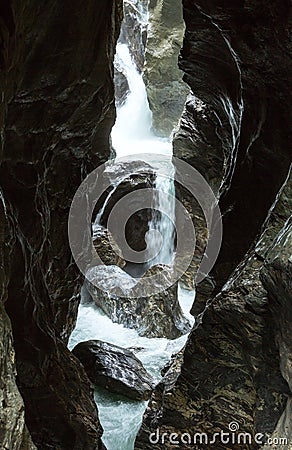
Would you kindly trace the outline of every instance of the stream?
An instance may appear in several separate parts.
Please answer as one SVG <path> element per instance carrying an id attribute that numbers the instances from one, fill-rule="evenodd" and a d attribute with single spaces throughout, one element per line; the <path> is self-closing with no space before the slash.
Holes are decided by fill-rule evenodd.
<path id="1" fill-rule="evenodd" d="M 164 338 L 147 338 L 139 336 L 136 330 L 126 328 L 122 325 L 113 322 L 96 306 L 92 303 L 81 302 L 76 327 L 71 336 L 69 344 L 69 348 L 71 349 L 80 342 L 93 339 L 97 339 L 127 348 L 139 348 L 143 349 L 135 354 L 142 362 L 149 373 L 151 373 L 158 382 L 161 377 L 160 371 L 170 359 L 171 355 L 181 349 L 184 345 L 187 339 L 187 334 L 175 340 L 168 340 Z M 102 389 L 95 389 L 95 398 L 98 408 L 100 421 L 104 431 L 102 439 L 108 450 L 133 450 L 135 438 L 142 421 L 142 417 L 148 403 L 128 400 L 121 396 L 116 395 Z M 193 317 L 188 312 L 193 302 L 194 297 L 194 293 L 179 288 L 179 298 L 180 304 L 186 316 L 193 321 Z"/>
<path id="2" fill-rule="evenodd" d="M 155 154 L 157 164 L 157 154 L 170 157 L 165 169 L 170 176 L 174 170 L 171 162 L 172 152 L 172 145 L 171 138 L 161 138 L 154 135 L 151 131 L 151 123 L 152 115 L 148 103 L 146 90 L 142 75 L 138 72 L 128 47 L 125 43 L 118 42 L 115 59 L 115 67 L 126 76 L 130 91 L 125 102 L 117 111 L 117 118 L 111 134 L 112 144 L 117 157 L 136 154 Z M 170 359 L 171 355 L 179 351 L 184 345 L 189 335 L 184 335 L 172 341 L 165 338 L 148 338 L 139 336 L 137 331 L 112 322 L 93 302 L 89 302 L 82 295 L 76 326 L 70 338 L 69 347 L 71 349 L 80 342 L 93 339 L 100 340 L 127 348 L 136 349 L 135 354 L 142 362 L 147 371 L 154 377 L 157 382 L 161 379 L 160 371 Z M 136 436 L 142 421 L 143 414 L 147 405 L 145 401 L 140 402 L 128 400 L 123 397 L 95 387 L 95 398 L 98 408 L 100 421 L 104 431 L 102 438 L 107 450 L 133 450 Z M 153 259 L 149 265 L 153 265 L 158 263 L 171 264 L 175 250 L 174 246 L 175 196 L 174 182 L 170 178 L 159 175 L 155 181 L 155 188 L 160 192 L 164 192 L 173 196 L 173 201 L 165 202 L 165 197 L 157 195 L 154 199 L 154 209 L 167 211 L 167 214 L 154 215 L 149 225 L 149 229 L 156 229 L 163 237 L 163 242 L 159 254 Z M 186 317 L 193 323 L 194 319 L 189 313 L 194 300 L 194 292 L 185 290 L 179 285 L 178 290 L 179 303 Z M 104 209 L 105 204 L 95 219 L 97 226 Z M 153 239 L 146 244 L 156 248 L 158 243 Z M 147 17 L 143 11 L 143 20 Z M 147 163 L 151 164 L 151 160 L 147 159 Z"/>

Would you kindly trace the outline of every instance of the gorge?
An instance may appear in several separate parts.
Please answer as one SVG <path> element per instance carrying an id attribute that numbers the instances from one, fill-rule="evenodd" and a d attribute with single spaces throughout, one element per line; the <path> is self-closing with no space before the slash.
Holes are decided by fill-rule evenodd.
<path id="1" fill-rule="evenodd" d="M 210 450 L 215 447 L 207 438 L 217 432 L 239 431 L 252 437 L 251 442 L 216 443 L 215 449 L 246 449 L 291 448 L 291 340 L 292 334 L 291 261 L 291 137 L 290 133 L 291 73 L 291 6 L 289 0 L 276 0 L 267 4 L 259 0 L 182 0 L 124 0 L 98 0 L 64 2 L 25 0 L 4 0 L 0 5 L 1 69 L 0 238 L 1 242 L 0 287 L 0 448 L 11 450 L 46 449 L 163 449 L 188 448 Z M 74 194 L 88 175 L 105 163 L 105 180 L 112 182 L 96 205 L 93 227 L 94 248 L 103 255 L 105 267 L 91 266 L 85 283 L 72 255 L 68 238 L 68 219 Z M 139 401 L 94 386 L 86 364 L 82 365 L 73 349 L 77 343 L 94 340 L 106 342 L 125 349 L 122 361 L 119 348 L 100 345 L 106 355 L 127 366 L 127 375 L 141 361 L 149 374 L 144 373 L 145 398 L 135 380 Z M 196 277 L 209 237 L 204 211 L 185 188 L 172 180 L 175 166 L 172 154 L 201 173 L 210 186 L 222 212 L 223 236 L 221 251 L 210 273 L 196 286 Z M 119 236 L 106 227 L 111 209 L 126 195 L 134 190 L 133 206 L 142 202 L 145 188 L 153 192 L 152 204 L 135 215 L 125 232 L 135 252 L 148 250 L 152 256 L 164 237 L 162 251 L 146 264 L 133 263 L 118 252 Z M 136 300 L 130 293 L 149 276 L 156 280 L 150 288 L 169 281 L 179 241 L 174 228 L 180 224 L 175 195 L 186 209 L 196 231 L 196 246 L 190 265 L 178 282 L 162 291 L 144 293 Z M 114 389 L 126 389 L 115 381 L 115 371 L 107 372 Z M 91 281 L 99 278 L 107 287 L 101 294 Z M 197 433 L 204 433 L 202 442 L 190 442 Z M 259 442 L 253 438 L 259 433 L 263 435 Z M 125 156 L 136 155 L 131 162 Z"/>

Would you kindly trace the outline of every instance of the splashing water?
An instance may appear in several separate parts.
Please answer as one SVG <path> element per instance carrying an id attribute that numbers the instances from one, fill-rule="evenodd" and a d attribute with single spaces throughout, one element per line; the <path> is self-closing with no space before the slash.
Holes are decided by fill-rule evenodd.
<path id="1" fill-rule="evenodd" d="M 153 209 L 159 211 L 164 210 L 166 214 L 154 214 L 148 228 L 158 231 L 163 239 L 159 254 L 150 262 L 149 266 L 160 263 L 171 264 L 174 254 L 175 187 L 172 178 L 174 170 L 171 160 L 172 156 L 172 144 L 170 138 L 161 138 L 154 135 L 151 130 L 152 116 L 142 75 L 138 72 L 127 45 L 118 41 L 115 59 L 115 66 L 127 79 L 129 87 L 129 93 L 125 102 L 117 111 L 117 118 L 111 134 L 112 144 L 116 153 L 117 157 L 140 154 L 154 154 L 156 159 L 144 161 L 163 172 L 156 177 L 155 184 L 158 193 L 153 200 Z M 179 351 L 184 345 L 187 339 L 187 334 L 171 341 L 164 338 L 150 338 L 140 337 L 136 330 L 126 328 L 119 324 L 114 323 L 96 306 L 92 303 L 85 303 L 84 298 L 79 307 L 77 323 L 69 342 L 70 350 L 80 342 L 93 339 L 97 339 L 127 348 L 140 348 L 135 354 L 157 382 L 161 377 L 160 371 L 170 359 L 172 354 Z M 141 424 L 143 414 L 147 405 L 145 401 L 138 402 L 129 400 L 96 387 L 94 395 L 98 408 L 100 421 L 104 431 L 102 439 L 108 450 L 133 450 L 135 438 Z M 194 300 L 194 292 L 184 290 L 179 287 L 178 294 L 180 305 L 186 317 L 193 323 L 194 319 L 189 312 Z M 155 238 L 158 233 L 151 236 L 146 244 L 155 249 L 161 241 Z M 96 226 L 99 221 L 109 200 L 115 189 L 114 186 L 97 217 Z M 169 163 L 157 163 L 157 154 L 169 156 Z M 147 14 L 141 10 L 141 21 L 146 19 Z M 159 195 L 160 191 L 168 195 L 168 199 L 164 196 Z M 137 6 L 139 2 L 133 0 L 133 4 Z"/>
<path id="2" fill-rule="evenodd" d="M 151 261 L 146 265 L 149 267 L 157 263 L 167 264 L 171 264 L 174 254 L 175 189 L 172 177 L 174 170 L 171 160 L 172 152 L 172 144 L 170 138 L 161 138 L 156 136 L 151 132 L 152 118 L 152 114 L 149 105 L 145 86 L 142 76 L 138 72 L 127 45 L 118 43 L 115 64 L 118 70 L 124 74 L 127 78 L 130 91 L 125 103 L 117 112 L 117 119 L 112 131 L 112 143 L 118 157 L 135 154 L 153 153 L 154 155 L 161 154 L 169 156 L 169 163 L 164 167 L 152 159 L 146 161 L 157 169 L 161 169 L 165 176 L 157 175 L 154 186 L 158 193 L 153 200 L 153 209 L 159 211 L 165 211 L 165 214 L 154 213 L 152 219 L 149 224 L 149 229 L 158 231 L 158 233 L 149 234 L 150 238 L 146 239 L 150 252 L 154 249 L 160 248 L 159 254 Z M 168 198 L 159 195 L 159 191 L 168 194 Z"/>
<path id="3" fill-rule="evenodd" d="M 69 349 L 73 349 L 79 342 L 93 339 L 97 339 L 127 348 L 134 348 L 141 349 L 135 354 L 142 362 L 147 371 L 158 381 L 161 378 L 160 373 L 161 370 L 169 360 L 172 354 L 180 350 L 184 345 L 187 339 L 187 335 L 181 336 L 180 338 L 170 341 L 164 338 L 148 338 L 139 336 L 136 330 L 126 328 L 119 324 L 113 322 L 96 306 L 92 303 L 81 303 L 79 307 L 78 317 L 76 326 L 70 338 L 69 345 Z M 121 396 L 115 395 L 101 389 L 95 389 L 95 398 L 98 408 L 100 421 L 104 431 L 102 439 L 108 450 L 133 450 L 135 438 L 141 424 L 143 414 L 147 405 L 145 401 L 140 402 L 128 400 Z M 193 321 L 195 319 L 189 313 L 194 297 L 194 293 L 179 288 L 179 301 L 185 315 Z"/>

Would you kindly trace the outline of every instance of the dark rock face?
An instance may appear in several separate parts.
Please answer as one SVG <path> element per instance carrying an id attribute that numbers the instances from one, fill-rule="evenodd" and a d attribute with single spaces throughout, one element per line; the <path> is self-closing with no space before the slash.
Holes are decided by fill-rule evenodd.
<path id="1" fill-rule="evenodd" d="M 139 288 L 139 283 L 143 283 L 144 279 L 160 271 L 162 267 L 158 265 L 147 270 L 140 281 L 133 278 L 121 269 L 115 266 L 102 266 L 92 267 L 87 273 L 86 287 L 95 303 L 99 307 L 110 317 L 113 322 L 121 323 L 128 328 L 132 328 L 137 329 L 139 335 L 149 337 L 165 337 L 169 339 L 174 339 L 190 331 L 191 326 L 188 321 L 184 316 L 180 307 L 177 296 L 177 285 L 173 285 L 168 289 L 162 292 L 151 295 L 147 290 L 141 293 L 138 298 L 132 297 L 134 290 Z M 164 283 L 163 279 L 156 281 L 157 283 Z M 165 270 L 161 277 L 167 277 Z M 149 288 L 153 289 L 153 284 L 149 284 Z M 98 286 L 102 286 L 101 290 Z"/>
<path id="2" fill-rule="evenodd" d="M 174 141 L 175 153 L 200 170 L 212 187 L 221 204 L 224 215 L 224 241 L 220 256 L 209 278 L 198 287 L 193 312 L 198 318 L 186 344 L 180 371 L 170 368 L 152 396 L 136 441 L 136 449 L 151 449 L 150 433 L 179 433 L 205 433 L 211 438 L 214 432 L 229 432 L 229 423 L 238 422 L 240 432 L 263 433 L 274 436 L 291 438 L 291 369 L 288 362 L 291 354 L 291 336 L 289 319 L 291 315 L 290 283 L 291 233 L 286 222 L 291 212 L 291 176 L 287 178 L 291 156 L 288 131 L 290 94 L 287 81 L 291 70 L 288 65 L 289 2 L 279 0 L 265 8 L 261 1 L 233 2 L 184 0 L 184 15 L 187 28 L 180 64 L 194 93 L 187 102 L 180 129 Z M 166 438 L 163 443 L 160 439 L 155 448 L 183 448 L 182 442 L 175 446 Z M 233 449 L 258 449 L 260 445 L 253 441 L 246 444 L 232 444 Z M 197 450 L 215 448 L 210 442 L 203 444 L 198 441 L 191 447 Z M 216 449 L 226 449 L 227 445 L 217 440 Z"/>
<path id="3" fill-rule="evenodd" d="M 148 224 L 152 216 L 152 212 L 150 208 L 139 209 L 145 196 L 143 191 L 139 192 L 142 189 L 150 189 L 154 187 L 155 176 L 153 167 L 143 161 L 126 162 L 120 161 L 108 166 L 103 173 L 105 186 L 111 186 L 106 189 L 97 204 L 96 211 L 100 210 L 98 220 L 101 225 L 107 228 L 109 215 L 116 204 L 128 194 L 135 192 L 135 196 L 125 202 L 125 208 L 134 210 L 135 214 L 129 214 L 129 219 L 125 225 L 125 237 L 129 246 L 136 251 L 140 251 L 146 249 L 145 235 L 149 228 Z M 112 230 L 113 237 L 119 245 L 121 234 L 120 226 L 116 233 Z M 115 221 L 120 221 L 118 216 Z M 123 247 L 121 244 L 121 252 Z"/>
<path id="4" fill-rule="evenodd" d="M 88 1 L 86 7 L 78 0 L 69 3 L 49 1 L 44 5 L 31 0 L 5 2 L 1 6 L 2 19 L 0 23 L 1 46 L 0 50 L 2 98 L 0 119 L 1 135 L 0 174 L 9 227 L 6 245 L 8 250 L 6 287 L 7 291 L 6 309 L 12 324 L 16 361 L 18 387 L 24 400 L 26 424 L 38 449 L 101 449 L 101 429 L 89 382 L 81 365 L 66 347 L 67 338 L 75 324 L 80 286 L 80 275 L 72 260 L 67 237 L 67 221 L 70 204 L 75 191 L 88 172 L 109 157 L 109 133 L 115 117 L 112 60 L 122 14 L 120 1 Z M 5 377 L 11 376 L 11 384 L 6 384 L 16 398 L 11 415 L 11 428 L 15 422 L 14 435 L 5 437 L 11 449 L 24 437 L 23 412 L 17 413 L 21 404 L 14 383 L 14 369 L 8 359 L 3 367 Z M 12 348 L 8 328 L 4 333 L 4 344 L 7 351 Z"/>
<path id="5" fill-rule="evenodd" d="M 280 356 L 280 366 L 282 374 L 289 386 L 290 390 L 290 397 L 287 403 L 286 408 L 277 425 L 274 436 L 287 436 L 290 443 L 292 439 L 291 408 L 292 398 L 291 394 L 292 390 L 292 366 L 291 368 L 292 352 L 291 344 L 292 340 L 292 307 L 291 309 L 292 300 L 291 296 L 292 290 L 292 263 L 291 259 L 292 249 L 292 225 L 290 217 L 287 221 L 275 245 L 269 255 L 261 274 L 261 278 L 264 286 L 268 293 L 269 309 L 273 317 L 273 323 L 275 330 L 276 342 Z M 285 448 L 284 446 L 279 448 Z"/>
<path id="6" fill-rule="evenodd" d="M 124 19 L 122 24 L 119 42 L 128 44 L 131 55 L 139 71 L 142 72 L 144 65 L 144 58 L 147 33 L 147 18 L 148 0 L 141 0 L 137 2 L 129 0 L 124 0 Z"/>
<path id="7" fill-rule="evenodd" d="M 37 449 L 32 442 L 25 424 L 24 409 L 23 400 L 19 392 L 16 382 L 15 352 L 13 346 L 11 324 L 4 307 L 4 303 L 7 298 L 8 268 L 8 255 L 7 248 L 5 244 L 8 238 L 8 222 L 5 210 L 5 205 L 0 193 L 0 406 L 0 449 L 5 448 L 13 450 L 32 450 Z"/>
<path id="8" fill-rule="evenodd" d="M 73 353 L 80 361 L 93 384 L 103 387 L 111 392 L 120 394 L 134 400 L 148 400 L 154 387 L 154 382 L 152 378 L 145 369 L 141 362 L 131 351 L 115 345 L 96 340 L 92 340 L 80 343 L 73 349 Z"/>
<path id="9" fill-rule="evenodd" d="M 187 30 L 180 58 L 180 67 L 185 72 L 184 79 L 190 86 L 196 98 L 188 102 L 180 130 L 174 142 L 175 155 L 184 159 L 200 170 L 210 183 L 218 197 L 224 216 L 224 240 L 218 262 L 211 275 L 217 286 L 217 293 L 232 271 L 240 261 L 254 240 L 281 185 L 286 176 L 291 158 L 291 150 L 287 144 L 291 139 L 289 132 L 291 94 L 288 83 L 291 64 L 288 55 L 290 51 L 289 36 L 289 1 L 279 0 L 265 8 L 261 1 L 239 2 L 228 4 L 224 1 L 209 2 L 192 0 L 184 0 L 184 16 Z M 198 288 L 197 298 L 202 297 L 203 306 L 193 312 L 201 312 L 209 294 L 208 281 Z M 251 200 L 254 208 L 249 208 Z"/>
<path id="10" fill-rule="evenodd" d="M 279 194 L 278 200 L 266 221 L 263 232 L 256 246 L 237 269 L 219 294 L 209 302 L 190 335 L 183 354 L 181 369 L 171 365 L 160 384 L 156 388 L 147 409 L 135 448 L 140 449 L 152 448 L 148 437 L 159 427 L 161 433 L 180 433 L 187 432 L 192 436 L 197 432 L 206 434 L 211 438 L 215 431 L 229 432 L 228 425 L 232 422 L 238 422 L 241 432 L 249 433 L 254 436 L 257 432 L 271 436 L 277 426 L 277 434 L 284 438 L 291 435 L 291 423 L 285 431 L 284 425 L 291 406 L 289 401 L 286 408 L 287 397 L 291 397 L 291 389 L 285 379 L 291 384 L 291 368 L 288 361 L 291 355 L 291 329 L 289 320 L 291 313 L 289 272 L 291 268 L 289 261 L 291 257 L 291 226 L 289 221 L 285 224 L 291 209 L 291 176 Z M 168 441 L 164 445 L 161 441 L 156 448 L 174 448 Z M 218 441 L 215 446 L 219 449 L 226 449 L 226 445 Z M 260 447 L 253 442 L 246 449 L 256 449 Z M 213 445 L 207 443 L 204 448 L 211 450 Z M 242 449 L 242 443 L 231 448 Z M 201 449 L 199 442 L 192 448 Z M 264 267 L 264 259 L 268 263 Z"/>
<path id="11" fill-rule="evenodd" d="M 208 231 L 204 214 L 199 204 L 185 187 L 181 186 L 179 183 L 175 183 L 176 196 L 180 201 L 188 213 L 192 221 L 196 235 L 196 241 L 193 255 L 190 255 L 188 250 L 184 254 L 181 262 L 176 255 L 176 262 L 178 265 L 185 260 L 187 261 L 191 261 L 187 270 L 181 270 L 182 274 L 180 280 L 180 282 L 185 289 L 194 290 L 196 286 L 195 276 L 199 269 L 206 247 L 208 240 Z M 177 224 L 179 221 L 179 213 L 176 218 Z M 181 267 L 185 267 L 184 263 Z"/>
<path id="12" fill-rule="evenodd" d="M 128 96 L 129 92 L 129 85 L 126 76 L 120 71 L 116 68 L 114 70 L 114 77 L 115 91 L 116 105 L 117 107 L 121 107 L 125 102 Z"/>
<path id="13" fill-rule="evenodd" d="M 15 360 L 11 328 L 11 324 L 2 303 L 0 305 L 0 313 L 1 317 L 0 324 L 0 334 L 1 338 L 0 345 L 1 356 L 0 365 L 0 375 L 1 379 L 0 392 L 0 401 L 1 405 L 0 418 L 0 442 L 1 448 L 7 448 L 15 450 L 31 450 L 36 448 L 32 442 L 28 431 L 25 424 L 24 409 L 23 400 L 19 392 L 15 379 L 16 375 Z"/>
<path id="14" fill-rule="evenodd" d="M 291 351 L 291 340 L 292 324 L 291 317 L 292 313 L 291 308 L 291 287 L 292 279 L 291 274 L 292 228 L 291 219 L 289 219 L 286 224 L 275 245 L 270 253 L 267 261 L 261 275 L 261 278 L 268 293 L 269 301 L 269 308 L 273 314 L 276 331 L 277 341 L 281 357 L 281 367 L 283 375 L 292 390 L 292 379 L 291 366 L 290 362 L 292 358 Z"/>

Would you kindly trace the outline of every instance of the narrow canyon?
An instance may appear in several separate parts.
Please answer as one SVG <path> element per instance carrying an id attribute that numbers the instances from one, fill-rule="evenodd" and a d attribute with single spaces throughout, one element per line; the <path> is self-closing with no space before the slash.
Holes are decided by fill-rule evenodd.
<path id="1" fill-rule="evenodd" d="M 0 137 L 0 450 L 148 450 L 152 449 L 237 450 L 292 450 L 292 271 L 291 24 L 291 4 L 289 0 L 181 0 L 73 0 L 69 2 L 25 0 L 2 0 L 0 7 L 0 80 L 1 84 Z"/>

